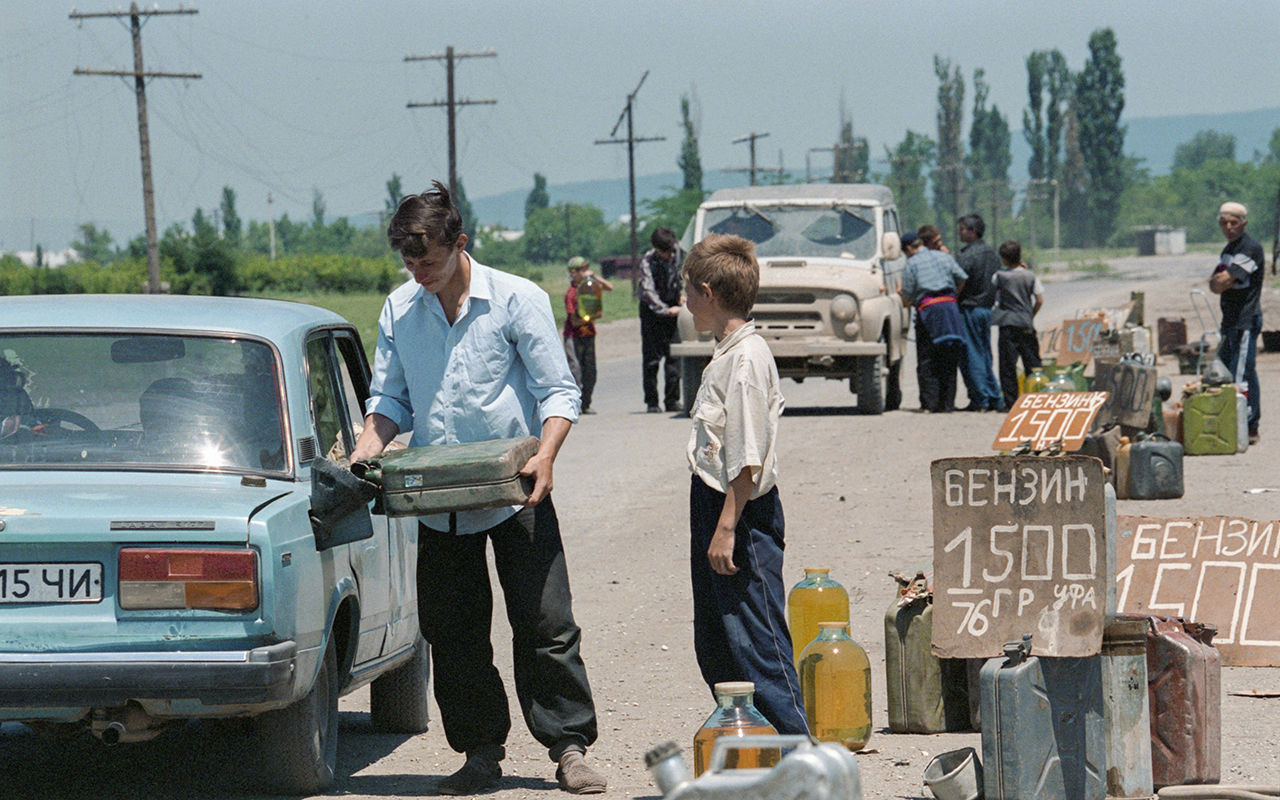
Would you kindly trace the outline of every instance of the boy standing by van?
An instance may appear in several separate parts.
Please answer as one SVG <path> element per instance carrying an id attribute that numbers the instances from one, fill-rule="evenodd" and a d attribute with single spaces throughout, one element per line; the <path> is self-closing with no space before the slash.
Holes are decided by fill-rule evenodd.
<path id="1" fill-rule="evenodd" d="M 776 434 L 783 403 L 774 357 L 749 318 L 759 288 L 759 268 L 753 243 L 739 236 L 710 235 L 691 249 L 683 264 L 687 306 L 699 331 L 712 333 L 717 343 L 691 410 L 693 425 L 687 452 L 692 474 L 690 501 L 691 555 L 695 655 L 708 688 L 725 681 L 752 681 L 755 685 L 755 705 L 781 735 L 808 733 L 786 620 L 783 578 L 784 518 L 777 488 Z"/>
<path id="2" fill-rule="evenodd" d="M 1043 285 L 1022 260 L 1020 242 L 1009 240 L 1000 245 L 999 252 L 1003 268 L 991 278 L 997 290 L 996 305 L 990 322 L 998 328 L 998 356 L 1001 389 L 1006 407 L 1012 407 L 1018 396 L 1017 363 L 1020 356 L 1025 374 L 1041 366 L 1037 337 L 1034 327 L 1034 317 L 1043 304 Z"/>

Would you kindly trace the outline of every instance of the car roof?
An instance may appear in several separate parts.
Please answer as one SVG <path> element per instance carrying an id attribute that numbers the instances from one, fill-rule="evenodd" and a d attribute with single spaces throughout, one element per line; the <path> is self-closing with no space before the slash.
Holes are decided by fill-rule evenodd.
<path id="1" fill-rule="evenodd" d="M 706 203 L 744 201 L 780 201 L 796 199 L 825 199 L 875 202 L 879 204 L 893 204 L 892 191 L 883 185 L 873 184 L 789 184 L 773 186 L 759 186 L 716 190 L 712 193 Z"/>
<path id="2" fill-rule="evenodd" d="M 0 297 L 0 328 L 151 329 L 236 333 L 258 336 L 271 340 L 282 340 L 298 330 L 349 323 L 338 314 L 315 306 L 292 302 L 251 298 L 194 296 L 114 294 L 102 295 L 40 295 Z"/>

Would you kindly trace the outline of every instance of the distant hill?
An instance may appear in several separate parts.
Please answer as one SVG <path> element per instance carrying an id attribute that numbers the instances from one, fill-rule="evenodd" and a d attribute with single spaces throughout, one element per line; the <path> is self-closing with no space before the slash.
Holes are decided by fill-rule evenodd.
<path id="1" fill-rule="evenodd" d="M 1176 147 L 1204 129 L 1235 135 L 1237 144 L 1236 157 L 1241 160 L 1251 159 L 1255 151 L 1265 151 L 1273 130 L 1280 126 L 1280 107 L 1229 114 L 1206 114 L 1127 119 L 1126 152 L 1143 160 L 1142 164 L 1154 175 L 1166 174 L 1170 169 Z M 548 191 L 552 204 L 563 202 L 594 205 L 602 209 L 606 219 L 618 219 L 628 213 L 628 190 L 626 177 L 550 185 Z M 518 229 L 524 225 L 524 201 L 532 185 L 527 188 L 471 199 L 480 222 Z M 681 174 L 674 172 L 637 176 L 637 206 L 643 198 L 663 196 L 681 185 Z M 1020 130 L 1013 132 L 1011 180 L 1026 181 L 1030 150 Z M 704 172 L 704 186 L 709 190 L 747 185 L 746 174 L 715 171 Z M 875 145 L 873 149 L 880 153 L 883 147 Z"/>

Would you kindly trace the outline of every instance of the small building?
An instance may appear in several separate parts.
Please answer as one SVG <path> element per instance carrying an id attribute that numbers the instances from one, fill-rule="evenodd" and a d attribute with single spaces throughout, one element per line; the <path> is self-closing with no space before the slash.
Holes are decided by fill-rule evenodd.
<path id="1" fill-rule="evenodd" d="M 1138 255 L 1177 255 L 1186 253 L 1186 236 L 1185 229 L 1158 225 L 1138 227 L 1134 232 L 1137 245 Z"/>

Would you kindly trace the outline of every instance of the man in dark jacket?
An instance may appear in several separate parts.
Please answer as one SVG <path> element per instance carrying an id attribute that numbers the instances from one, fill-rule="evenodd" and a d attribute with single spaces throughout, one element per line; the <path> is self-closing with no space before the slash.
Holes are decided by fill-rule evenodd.
<path id="1" fill-rule="evenodd" d="M 1239 202 L 1226 202 L 1219 208 L 1218 223 L 1227 241 L 1209 283 L 1211 291 L 1220 295 L 1221 319 L 1219 357 L 1236 379 L 1247 384 L 1249 409 L 1248 432 L 1250 445 L 1259 441 L 1260 390 L 1256 366 L 1256 344 L 1262 325 L 1260 295 L 1265 273 L 1265 253 L 1261 245 L 1244 231 L 1247 224 L 1247 208 Z"/>
<path id="2" fill-rule="evenodd" d="M 990 338 L 990 319 L 995 299 L 995 289 L 992 278 L 1000 270 L 1000 257 L 984 240 L 985 224 L 980 214 L 969 214 L 957 219 L 957 236 L 964 244 L 955 258 L 967 276 L 964 288 L 958 295 L 960 310 L 965 326 L 965 357 L 961 364 L 961 372 L 970 401 L 966 410 L 975 411 L 999 410 L 1004 407 L 1001 390 L 994 374 Z"/>
<path id="3" fill-rule="evenodd" d="M 640 264 L 640 297 L 639 310 L 642 344 L 642 373 L 644 398 L 647 412 L 660 413 L 658 404 L 657 371 L 661 363 L 664 370 L 664 401 L 667 412 L 681 412 L 679 367 L 670 356 L 670 344 L 678 340 L 677 317 L 682 300 L 681 262 L 677 238 L 669 228 L 658 227 L 651 236 L 652 249 L 645 253 Z"/>

